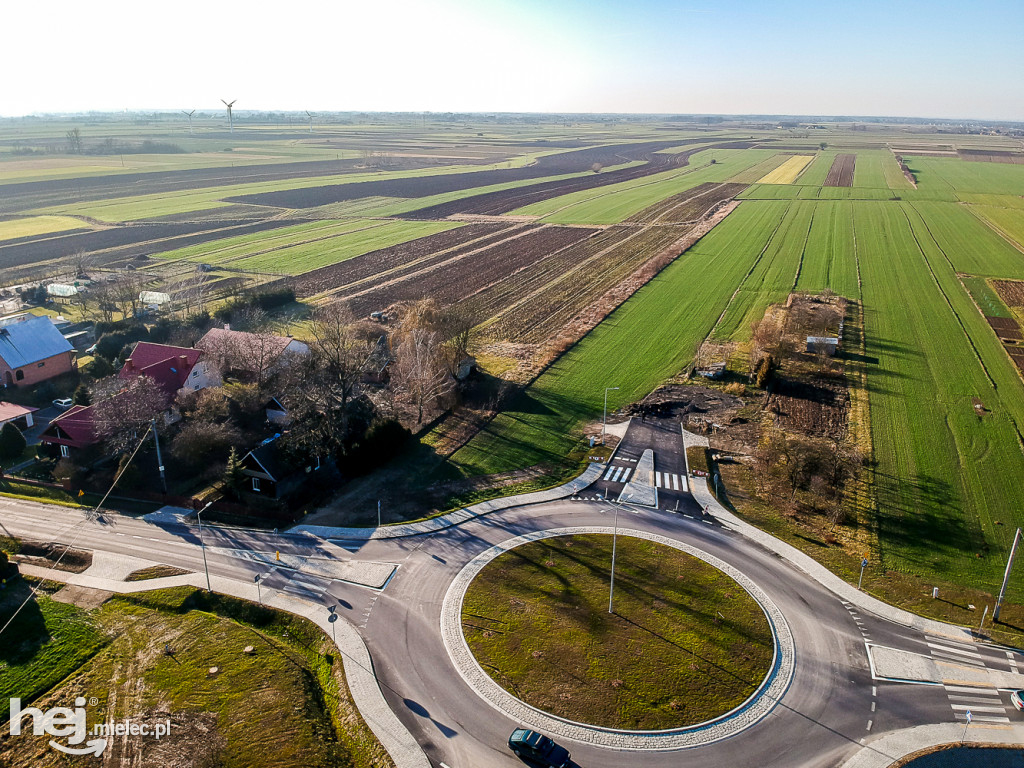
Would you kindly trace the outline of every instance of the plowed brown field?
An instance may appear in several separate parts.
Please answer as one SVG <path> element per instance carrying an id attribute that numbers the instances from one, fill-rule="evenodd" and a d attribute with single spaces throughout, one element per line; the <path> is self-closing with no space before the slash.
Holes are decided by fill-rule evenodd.
<path id="1" fill-rule="evenodd" d="M 825 179 L 824 186 L 829 187 L 852 187 L 854 178 L 856 154 L 837 154 Z"/>

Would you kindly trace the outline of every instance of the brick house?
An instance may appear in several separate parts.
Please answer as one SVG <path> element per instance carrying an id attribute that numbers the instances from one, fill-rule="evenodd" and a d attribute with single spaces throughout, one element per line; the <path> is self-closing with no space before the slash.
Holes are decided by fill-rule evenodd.
<path id="1" fill-rule="evenodd" d="M 48 317 L 36 316 L 26 316 L 13 322 L 0 326 L 0 384 L 4 387 L 27 387 L 69 372 L 77 367 L 76 352 Z"/>

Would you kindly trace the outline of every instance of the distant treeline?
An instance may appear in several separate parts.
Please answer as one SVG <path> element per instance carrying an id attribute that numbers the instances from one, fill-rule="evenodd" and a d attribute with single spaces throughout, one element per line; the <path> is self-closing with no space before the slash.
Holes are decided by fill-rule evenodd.
<path id="1" fill-rule="evenodd" d="M 168 142 L 145 140 L 141 142 L 126 142 L 108 138 L 95 143 L 88 142 L 80 138 L 74 139 L 70 137 L 67 143 L 54 143 L 41 146 L 15 145 L 12 152 L 15 155 L 79 154 L 88 155 L 158 154 L 179 154 L 188 151 L 179 145 Z"/>

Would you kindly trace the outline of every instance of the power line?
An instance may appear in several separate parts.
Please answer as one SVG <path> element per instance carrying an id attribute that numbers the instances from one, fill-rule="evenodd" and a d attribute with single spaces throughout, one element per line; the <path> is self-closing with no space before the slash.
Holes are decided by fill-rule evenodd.
<path id="1" fill-rule="evenodd" d="M 144 443 L 153 426 L 149 426 L 129 459 L 116 475 L 110 487 L 93 510 L 88 513 L 82 520 L 59 532 L 58 537 L 70 531 L 91 519 L 91 515 L 98 512 L 117 484 L 124 472 L 134 459 Z M 30 593 L 23 602 L 0 629 L 0 636 L 6 630 L 25 606 L 37 596 L 40 587 L 37 585 L 31 589 Z M 52 568 L 56 568 L 83 532 L 80 530 L 53 564 Z"/>

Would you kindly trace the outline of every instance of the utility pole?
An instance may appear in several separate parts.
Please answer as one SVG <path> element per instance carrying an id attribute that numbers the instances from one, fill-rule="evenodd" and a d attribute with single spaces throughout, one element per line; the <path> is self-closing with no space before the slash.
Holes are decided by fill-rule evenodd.
<path id="1" fill-rule="evenodd" d="M 602 425 L 602 432 L 601 443 L 603 447 L 605 444 L 606 421 L 607 413 L 607 400 L 609 391 L 619 390 L 619 387 L 609 387 L 604 389 L 604 405 Z"/>
<path id="2" fill-rule="evenodd" d="M 203 530 L 201 520 L 201 514 L 214 502 L 208 502 L 203 508 L 197 512 L 197 520 L 199 524 L 200 540 L 204 563 L 204 568 L 206 576 L 208 592 L 212 592 L 210 578 L 203 534 Z"/>
<path id="3" fill-rule="evenodd" d="M 1020 527 L 1016 531 L 1011 551 L 1009 555 L 1005 573 L 1001 588 L 993 613 L 993 622 L 998 621 L 1002 604 L 1008 584 L 1015 556 L 1022 533 Z"/>
<path id="4" fill-rule="evenodd" d="M 154 417 L 151 421 L 151 425 L 155 443 L 159 474 L 161 479 L 164 494 L 168 495 L 168 489 L 165 474 L 165 468 L 162 460 L 159 439 L 156 424 L 156 420 Z"/>

